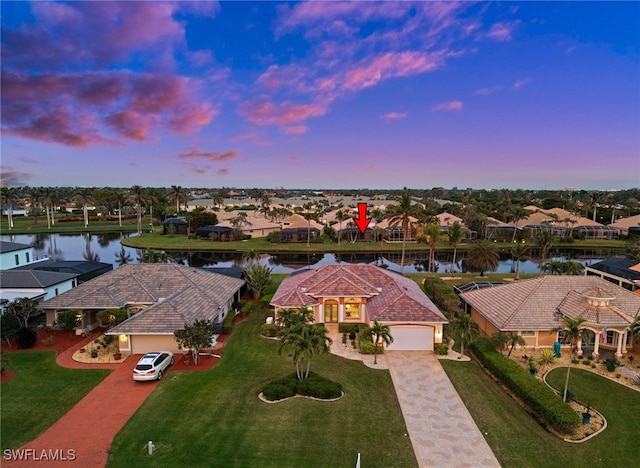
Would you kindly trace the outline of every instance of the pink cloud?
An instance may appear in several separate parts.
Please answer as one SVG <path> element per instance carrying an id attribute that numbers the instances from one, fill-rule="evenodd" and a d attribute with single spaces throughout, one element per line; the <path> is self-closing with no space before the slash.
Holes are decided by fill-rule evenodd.
<path id="1" fill-rule="evenodd" d="M 463 104 L 461 101 L 457 100 L 452 100 L 454 101 L 449 101 L 440 103 L 435 105 L 430 109 L 433 111 L 447 111 L 460 110 L 463 108 Z"/>
<path id="2" fill-rule="evenodd" d="M 426 54 L 421 52 L 409 51 L 396 53 L 392 52 L 383 54 L 374 58 L 367 63 L 363 63 L 347 71 L 344 87 L 350 90 L 360 90 L 374 85 L 383 80 L 388 78 L 410 76 L 430 71 L 436 69 L 441 62 L 441 56 L 438 54 Z"/>
<path id="3" fill-rule="evenodd" d="M 297 134 L 303 134 L 307 132 L 308 128 L 307 126 L 303 125 L 296 125 L 298 126 L 294 126 L 284 127 L 282 130 L 283 133 L 292 135 Z"/>
<path id="4" fill-rule="evenodd" d="M 26 185 L 29 180 L 33 178 L 34 174 L 24 171 L 17 170 L 12 168 L 12 167 L 0 165 L 0 181 L 10 187 L 16 187 Z"/>
<path id="5" fill-rule="evenodd" d="M 518 90 L 519 89 L 523 86 L 530 82 L 530 79 L 526 78 L 528 79 L 517 80 L 516 83 L 515 81 L 512 87 L 514 90 Z"/>
<path id="6" fill-rule="evenodd" d="M 197 83 L 189 78 L 166 75 L 138 74 L 126 71 L 31 75 L 4 71 L 1 76 L 2 94 L 2 126 L 7 133 L 41 141 L 54 142 L 69 146 L 83 147 L 95 144 L 120 144 L 122 140 L 145 141 L 155 130 L 166 129 L 179 133 L 191 133 L 208 124 L 217 112 L 207 104 L 198 102 Z"/>
<path id="7" fill-rule="evenodd" d="M 486 35 L 486 37 L 499 41 L 507 41 L 511 40 L 513 33 L 519 22 L 515 21 L 513 22 L 502 22 L 494 23 L 489 30 Z"/>
<path id="8" fill-rule="evenodd" d="M 27 157 L 20 157 L 19 160 L 28 164 L 39 164 L 40 162 L 40 161 L 33 158 Z"/>
<path id="9" fill-rule="evenodd" d="M 503 86 L 497 85 L 489 88 L 482 88 L 475 91 L 474 94 L 477 95 L 486 96 L 492 94 L 501 90 Z"/>
<path id="10" fill-rule="evenodd" d="M 324 115 L 326 111 L 326 107 L 321 105 L 313 104 L 299 104 L 288 101 L 280 103 L 275 103 L 261 99 L 254 102 L 246 102 L 242 104 L 241 108 L 246 117 L 252 122 L 258 125 L 272 125 L 287 126 L 290 124 L 301 122 L 309 118 Z"/>
<path id="11" fill-rule="evenodd" d="M 384 114 L 380 118 L 383 120 L 387 122 L 404 119 L 407 117 L 407 113 L 392 112 Z"/>
<path id="12" fill-rule="evenodd" d="M 298 160 L 300 158 L 296 157 L 298 156 L 292 155 L 288 157 L 288 160 L 292 162 L 294 162 Z"/>
<path id="13" fill-rule="evenodd" d="M 196 149 L 193 149 L 186 153 L 177 154 L 177 158 L 185 160 L 190 159 L 205 159 L 214 162 L 219 162 L 234 159 L 238 156 L 238 151 L 230 151 L 222 153 L 218 153 L 210 151 L 200 151 Z"/>

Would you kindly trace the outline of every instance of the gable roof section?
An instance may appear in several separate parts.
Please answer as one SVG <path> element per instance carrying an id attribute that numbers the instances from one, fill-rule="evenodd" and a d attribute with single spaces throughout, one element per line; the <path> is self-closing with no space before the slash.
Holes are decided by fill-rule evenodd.
<path id="1" fill-rule="evenodd" d="M 91 309 L 121 308 L 129 304 L 150 305 L 172 296 L 188 287 L 202 295 L 201 299 L 210 305 L 216 307 L 224 303 L 244 284 L 243 280 L 195 268 L 172 264 L 128 264 L 98 277 L 41 304 L 40 309 L 64 309 L 68 308 Z"/>
<path id="2" fill-rule="evenodd" d="M 351 265 L 328 265 L 315 270 L 311 270 L 286 278 L 278 289 L 271 302 L 274 307 L 295 308 L 317 305 L 320 297 L 367 297 L 367 311 L 370 319 L 385 322 L 431 322 L 446 323 L 446 319 L 438 309 L 414 281 L 401 275 L 367 264 L 355 264 Z"/>
<path id="3" fill-rule="evenodd" d="M 573 317 L 585 315 L 586 318 L 592 317 L 584 293 L 597 288 L 607 291 L 616 298 L 610 301 L 610 305 L 616 308 L 617 312 L 613 312 L 617 317 L 610 315 L 602 316 L 601 320 L 606 319 L 612 322 L 601 321 L 600 324 L 610 326 L 620 325 L 620 317 L 636 317 L 640 310 L 640 297 L 626 290 L 595 276 L 544 276 L 536 278 L 463 293 L 459 296 L 499 329 L 503 331 L 532 330 L 549 330 L 561 324 L 560 312 Z"/>
<path id="4" fill-rule="evenodd" d="M 587 323 L 597 325 L 617 326 L 626 327 L 634 320 L 634 317 L 627 313 L 617 306 L 610 304 L 603 306 L 594 306 L 587 303 L 584 295 L 576 291 L 570 291 L 558 308 L 563 315 L 576 319 L 581 318 L 585 319 Z"/>

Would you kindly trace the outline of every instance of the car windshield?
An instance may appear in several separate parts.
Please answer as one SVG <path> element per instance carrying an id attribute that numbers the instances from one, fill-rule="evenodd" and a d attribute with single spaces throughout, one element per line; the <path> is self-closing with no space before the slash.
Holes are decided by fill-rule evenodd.
<path id="1" fill-rule="evenodd" d="M 145 370 L 149 370 L 153 367 L 149 364 L 139 364 L 134 368 L 137 370 L 143 371 Z"/>

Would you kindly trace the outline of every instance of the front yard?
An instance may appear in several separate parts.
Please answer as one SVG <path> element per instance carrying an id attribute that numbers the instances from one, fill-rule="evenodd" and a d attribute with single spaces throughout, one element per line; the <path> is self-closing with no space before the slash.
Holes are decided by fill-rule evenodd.
<path id="1" fill-rule="evenodd" d="M 579 400 L 588 402 L 605 416 L 609 425 L 604 432 L 585 442 L 577 444 L 565 442 L 546 431 L 512 399 L 475 363 L 463 363 L 452 361 L 440 361 L 442 365 L 502 466 L 537 467 L 562 466 L 585 466 L 593 467 L 632 466 L 638 461 L 638 438 L 640 434 L 640 393 L 610 380 L 584 370 L 572 369 L 570 389 Z M 547 380 L 557 388 L 563 388 L 566 369 L 560 368 L 550 372 Z"/>
<path id="2" fill-rule="evenodd" d="M 369 368 L 357 361 L 349 361 L 333 355 L 325 355 L 314 358 L 311 369 L 325 377 L 343 384 L 346 396 L 336 402 L 324 402 L 298 398 L 274 404 L 264 403 L 257 397 L 265 384 L 294 370 L 291 360 L 277 354 L 277 342 L 258 337 L 267 312 L 257 307 L 250 317 L 238 325 L 227 343 L 221 359 L 214 368 L 203 372 L 173 372 L 163 381 L 115 438 L 108 466 L 113 467 L 162 465 L 181 466 L 202 466 L 205 459 L 207 466 L 317 467 L 354 466 L 358 452 L 362 453 L 362 463 L 369 467 L 416 467 L 416 461 L 389 373 Z M 145 447 L 150 439 L 158 450 L 151 456 L 147 455 Z"/>
<path id="3" fill-rule="evenodd" d="M 56 353 L 52 351 L 26 351 L 2 354 L 11 361 L 7 368 L 17 372 L 15 377 L 1 384 L 1 408 L 0 423 L 1 431 L 0 444 L 3 450 L 9 448 L 17 448 L 23 444 L 32 440 L 47 429 L 63 415 L 109 374 L 111 370 L 82 370 L 62 368 L 55 363 Z"/>

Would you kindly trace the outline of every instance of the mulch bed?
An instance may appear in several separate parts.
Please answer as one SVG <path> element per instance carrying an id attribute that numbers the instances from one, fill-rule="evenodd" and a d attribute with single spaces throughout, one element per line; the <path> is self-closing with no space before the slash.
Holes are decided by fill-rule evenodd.
<path id="1" fill-rule="evenodd" d="M 77 345 L 87 338 L 85 337 L 71 332 L 60 330 L 49 330 L 41 329 L 37 331 L 37 340 L 34 346 L 28 349 L 19 349 L 16 343 L 12 342 L 12 346 L 8 346 L 6 342 L 2 342 L 0 349 L 3 352 L 32 351 L 53 350 L 59 353 L 68 349 L 73 346 Z M 95 330 L 94 333 L 99 334 Z"/>

